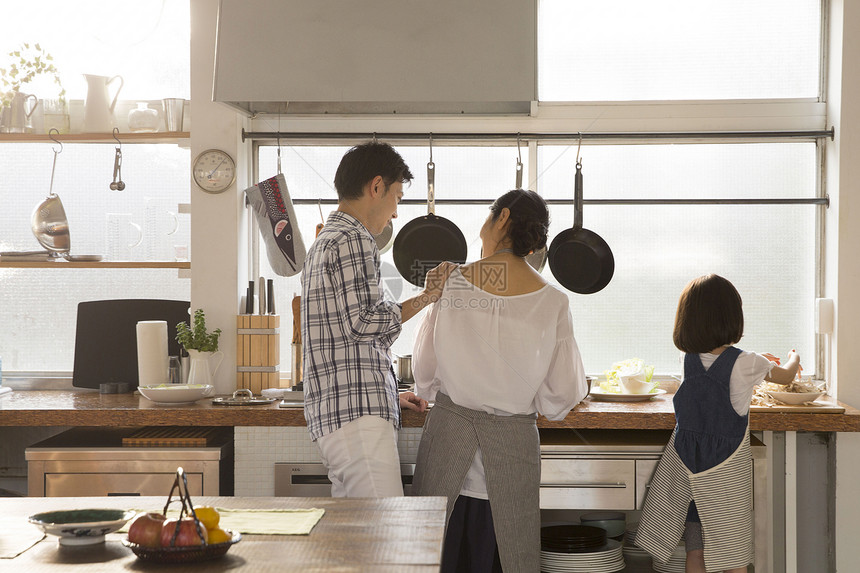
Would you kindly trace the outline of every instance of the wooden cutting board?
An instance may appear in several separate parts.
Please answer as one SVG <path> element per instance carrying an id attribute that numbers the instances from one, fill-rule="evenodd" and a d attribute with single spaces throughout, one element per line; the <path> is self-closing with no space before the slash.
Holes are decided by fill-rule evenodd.
<path id="1" fill-rule="evenodd" d="M 161 427 L 147 427 L 139 430 L 128 436 L 122 438 L 122 446 L 127 447 L 206 447 L 218 429 L 214 428 Z"/>
<path id="2" fill-rule="evenodd" d="M 777 412 L 800 413 L 845 413 L 845 408 L 841 406 L 831 397 L 827 396 L 823 396 L 811 404 L 793 405 L 782 404 L 771 407 L 763 406 L 750 406 L 750 412 L 755 413 Z"/>

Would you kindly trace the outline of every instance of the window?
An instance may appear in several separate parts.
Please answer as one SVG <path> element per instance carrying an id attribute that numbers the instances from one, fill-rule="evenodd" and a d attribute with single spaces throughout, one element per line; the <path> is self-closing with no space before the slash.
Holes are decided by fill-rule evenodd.
<path id="1" fill-rule="evenodd" d="M 576 0 L 539 0 L 538 47 L 539 99 L 543 101 L 721 100 L 736 99 L 816 98 L 819 94 L 821 27 L 821 2 L 817 0 L 708 1 L 660 0 L 645 2 L 635 0 L 606 0 L 599 2 Z"/>
<path id="2" fill-rule="evenodd" d="M 88 86 L 81 74 L 121 75 L 124 81 L 115 110 L 121 140 L 127 132 L 127 115 L 139 100 L 159 110 L 162 98 L 190 96 L 190 34 L 188 0 L 137 0 L 133 2 L 44 0 L 36 7 L 18 3 L 3 7 L 6 25 L 0 41 L 0 68 L 9 68 L 8 54 L 25 42 L 37 44 L 53 56 L 70 104 L 72 132 L 80 132 Z M 122 180 L 127 184 L 124 192 L 110 190 L 116 144 L 66 143 L 57 157 L 53 191 L 61 198 L 69 223 L 72 254 L 99 254 L 137 261 L 174 261 L 177 246 L 190 247 L 189 215 L 178 212 L 178 206 L 189 202 L 189 151 L 176 145 L 122 143 Z M 176 269 L 63 269 L 60 261 L 56 269 L 0 268 L 0 354 L 5 372 L 72 371 L 77 302 L 121 298 L 158 298 L 190 300 L 190 281 L 179 277 Z M 40 249 L 30 229 L 31 210 L 49 193 L 55 144 L 0 141 L 0 199 L 0 252 Z M 40 77 L 26 88 L 42 100 L 59 96 L 52 79 Z M 40 104 L 32 116 L 35 133 L 44 133 Z M 108 87 L 112 97 L 119 84 L 118 80 Z"/>
<path id="3" fill-rule="evenodd" d="M 663 374 L 680 372 L 679 353 L 671 341 L 677 299 L 688 280 L 711 271 L 731 279 L 744 299 L 746 329 L 740 348 L 784 356 L 791 347 L 801 352 L 807 372 L 814 371 L 814 340 L 811 323 L 815 286 L 816 206 L 804 205 L 588 205 L 584 206 L 584 227 L 601 235 L 611 247 L 617 266 L 609 287 L 593 295 L 570 294 L 576 336 L 588 373 L 600 373 L 618 359 L 641 357 Z M 584 199 L 745 199 L 812 198 L 818 176 L 815 143 L 791 143 L 582 146 Z M 480 258 L 478 234 L 492 200 L 514 185 L 515 147 L 444 147 L 434 143 L 433 158 L 436 165 L 436 214 L 450 219 L 463 231 L 469 247 L 468 260 Z M 310 247 L 316 224 L 335 207 L 314 202 L 337 198 L 331 182 L 345 147 L 282 146 L 282 168 L 296 208 L 304 241 Z M 576 146 L 542 144 L 537 147 L 536 178 L 527 184 L 552 202 L 549 241 L 571 225 Z M 397 146 L 415 176 L 403 199 L 426 199 L 427 147 Z M 398 301 L 418 291 L 398 275 L 391 251 L 382 256 L 382 274 L 386 291 Z M 291 298 L 301 291 L 300 276 L 278 279 L 278 309 L 290 308 Z M 409 321 L 391 350 L 398 354 L 410 354 L 418 320 Z M 259 156 L 261 179 L 276 173 L 275 147 L 261 146 Z M 426 212 L 424 205 L 402 205 L 398 210 L 395 232 L 407 221 Z M 444 200 L 456 198 L 486 202 L 474 205 L 444 205 Z M 289 356 L 289 338 L 283 336 L 281 356 Z M 547 265 L 542 275 L 558 286 Z"/>

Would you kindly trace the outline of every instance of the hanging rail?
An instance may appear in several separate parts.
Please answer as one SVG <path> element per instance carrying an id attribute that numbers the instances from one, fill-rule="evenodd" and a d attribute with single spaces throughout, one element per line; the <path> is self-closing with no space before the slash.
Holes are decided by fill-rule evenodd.
<path id="1" fill-rule="evenodd" d="M 790 139 L 801 138 L 805 139 L 834 138 L 835 128 L 824 130 L 765 131 L 659 132 L 528 133 L 432 133 L 434 140 L 485 141 L 509 141 L 515 144 L 518 139 L 534 141 L 597 140 L 695 139 Z M 405 132 L 372 132 L 368 133 L 320 132 L 248 132 L 242 128 L 242 141 L 249 140 L 349 140 L 354 141 L 376 139 L 399 140 L 427 140 L 431 133 Z"/>
<path id="2" fill-rule="evenodd" d="M 823 205 L 829 208 L 829 196 L 818 198 L 751 198 L 721 199 L 715 198 L 691 199 L 583 199 L 583 204 L 598 205 L 764 205 L 787 204 L 810 205 Z M 444 205 L 491 205 L 494 199 L 435 199 L 435 204 Z M 303 199 L 292 199 L 293 204 L 300 205 L 338 205 L 337 199 Z M 550 205 L 563 205 L 572 206 L 572 199 L 546 199 L 546 203 Z M 402 199 L 399 205 L 417 205 L 426 206 L 426 200 L 420 199 Z"/>

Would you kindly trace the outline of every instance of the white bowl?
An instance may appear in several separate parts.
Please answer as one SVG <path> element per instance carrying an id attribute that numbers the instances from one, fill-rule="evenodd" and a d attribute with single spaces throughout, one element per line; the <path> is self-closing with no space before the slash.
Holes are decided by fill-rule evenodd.
<path id="1" fill-rule="evenodd" d="M 634 376 L 618 376 L 619 385 L 623 393 L 632 394 L 646 394 L 651 392 L 651 391 L 656 385 L 654 381 L 646 382 L 642 379 Z"/>
<path id="2" fill-rule="evenodd" d="M 824 392 L 806 392 L 802 393 L 794 392 L 785 392 L 767 391 L 766 393 L 775 399 L 786 404 L 793 405 L 800 405 L 808 402 L 812 402 L 824 394 Z"/>
<path id="3" fill-rule="evenodd" d="M 153 386 L 139 386 L 138 391 L 146 398 L 157 403 L 169 403 L 169 404 L 193 402 L 211 395 L 215 387 L 208 384 L 162 384 Z"/>
<path id="4" fill-rule="evenodd" d="M 104 542 L 105 535 L 119 530 L 127 521 L 135 516 L 137 512 L 132 510 L 110 509 L 82 509 L 80 510 L 69 510 L 53 511 L 36 514 L 29 517 L 29 522 L 34 524 L 45 533 L 58 536 L 60 545 L 90 545 Z"/>

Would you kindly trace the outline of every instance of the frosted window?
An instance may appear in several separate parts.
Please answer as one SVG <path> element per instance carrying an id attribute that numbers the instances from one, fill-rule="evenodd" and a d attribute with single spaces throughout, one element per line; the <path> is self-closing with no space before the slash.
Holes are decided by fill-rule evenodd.
<path id="1" fill-rule="evenodd" d="M 128 225 L 122 239 L 127 242 L 126 259 L 138 261 L 173 261 L 177 247 L 190 246 L 190 223 L 188 214 L 178 214 L 178 204 L 189 202 L 189 151 L 172 145 L 123 145 L 123 179 L 127 186 L 123 192 L 111 191 L 114 146 L 108 145 L 66 144 L 58 157 L 53 191 L 60 197 L 68 218 L 72 254 L 109 254 L 108 214 L 127 214 Z M 77 302 L 92 300 L 124 298 L 156 298 L 190 300 L 190 280 L 178 278 L 177 270 L 103 269 L 38 269 L 0 268 L 0 325 L 0 353 L 5 371 L 72 371 Z M 0 212 L 0 251 L 37 250 L 41 248 L 31 232 L 30 219 L 32 211 L 48 194 L 53 156 L 52 144 L 0 144 L 0 163 L 7 173 L 0 181 L 3 208 Z"/>
<path id="2" fill-rule="evenodd" d="M 744 300 L 745 334 L 738 346 L 742 349 L 784 356 L 793 347 L 802 355 L 805 372 L 814 373 L 815 349 L 811 322 L 815 281 L 815 223 L 818 207 L 809 205 L 656 205 L 650 206 L 584 205 L 583 226 L 601 235 L 612 249 L 616 265 L 614 278 L 602 292 L 587 296 L 570 294 L 575 330 L 588 372 L 603 372 L 613 361 L 637 356 L 657 366 L 657 372 L 678 372 L 680 367 L 672 335 L 677 300 L 684 286 L 694 277 L 713 272 L 732 280 Z M 781 144 L 630 146 L 596 146 L 581 149 L 584 199 L 665 198 L 747 198 L 814 197 L 816 188 L 815 145 L 811 143 Z M 539 147 L 539 187 L 547 197 L 573 198 L 576 147 Z M 573 206 L 553 205 L 550 236 L 554 236 L 573 225 Z"/>
<path id="3" fill-rule="evenodd" d="M 731 280 L 743 296 L 746 326 L 740 348 L 784 356 L 792 347 L 800 351 L 806 372 L 814 372 L 815 355 L 811 321 L 815 279 L 815 218 L 819 207 L 808 205 L 703 205 L 607 206 L 585 205 L 584 226 L 598 233 L 609 243 L 616 260 L 615 277 L 602 292 L 587 296 L 570 293 L 575 331 L 588 373 L 600 373 L 617 360 L 638 356 L 657 366 L 658 373 L 679 373 L 679 353 L 672 344 L 672 329 L 678 296 L 688 280 L 713 271 Z M 586 146 L 581 150 L 585 198 L 749 198 L 814 197 L 816 187 L 815 145 L 810 143 L 727 145 Z M 437 198 L 493 199 L 513 186 L 516 149 L 492 147 L 434 147 Z M 331 183 L 339 159 L 347 148 L 282 147 L 283 170 L 293 198 L 336 197 Z M 553 199 L 572 199 L 576 146 L 539 145 L 536 180 L 526 185 Z M 480 257 L 478 233 L 488 211 L 487 205 L 437 206 L 436 213 L 454 221 L 467 237 L 469 261 Z M 404 197 L 417 199 L 426 193 L 427 148 L 398 146 L 416 178 Z M 402 300 L 417 290 L 398 276 L 391 251 L 381 257 L 384 286 L 394 300 Z M 300 293 L 300 277 L 277 278 L 278 307 L 288 325 L 292 296 Z M 320 216 L 317 205 L 296 207 L 305 244 L 310 245 Z M 573 206 L 552 204 L 550 240 L 573 224 Z M 410 354 L 417 320 L 408 321 L 393 348 L 395 353 Z M 426 213 L 425 206 L 408 205 L 399 207 L 395 232 L 411 219 Z M 261 178 L 275 174 L 275 149 L 260 147 Z M 281 356 L 288 356 L 289 339 L 284 336 Z M 547 265 L 542 275 L 557 285 Z M 322 207 L 326 216 L 333 206 Z M 261 268 L 267 267 L 262 253 Z"/>
<path id="4" fill-rule="evenodd" d="M 538 66 L 539 100 L 545 101 L 721 100 L 726 99 L 817 98 L 819 94 L 821 23 L 820 0 L 712 0 L 691 2 L 686 0 L 605 0 L 598 2 L 579 0 L 540 0 L 538 19 Z"/>

